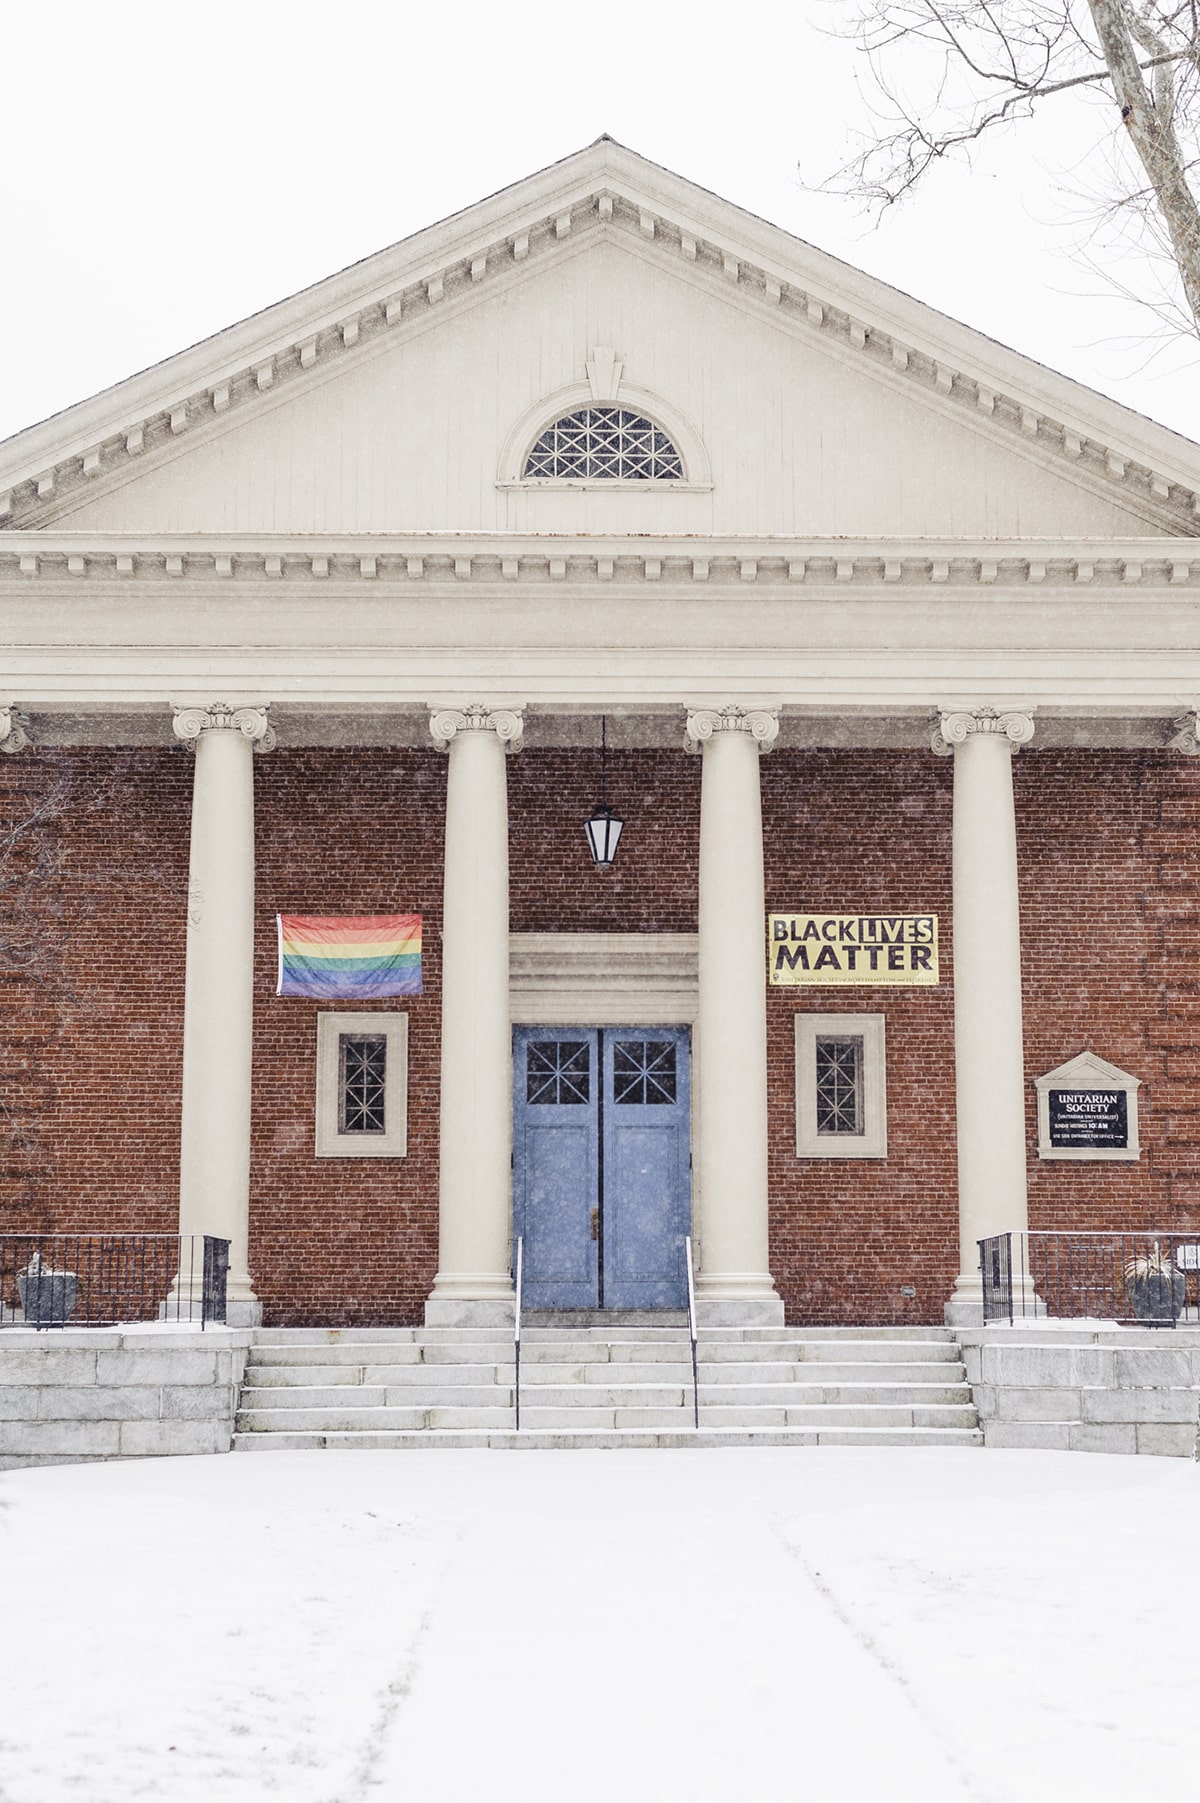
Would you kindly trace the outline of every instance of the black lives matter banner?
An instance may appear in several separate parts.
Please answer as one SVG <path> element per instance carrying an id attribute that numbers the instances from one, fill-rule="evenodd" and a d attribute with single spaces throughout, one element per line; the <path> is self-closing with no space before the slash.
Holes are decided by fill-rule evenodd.
<path id="1" fill-rule="evenodd" d="M 802 913 L 769 915 L 768 925 L 769 982 L 777 986 L 936 986 L 939 982 L 937 915 L 833 915 Z"/>

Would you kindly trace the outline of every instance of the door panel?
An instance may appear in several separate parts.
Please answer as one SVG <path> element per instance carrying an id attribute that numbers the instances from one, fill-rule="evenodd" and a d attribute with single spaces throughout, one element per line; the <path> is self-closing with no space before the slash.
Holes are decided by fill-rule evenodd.
<path id="1" fill-rule="evenodd" d="M 604 1307 L 615 1309 L 681 1308 L 687 1304 L 684 1240 L 690 1226 L 690 1050 L 687 1028 L 607 1029 L 603 1036 L 604 1093 L 603 1148 Z"/>
<path id="2" fill-rule="evenodd" d="M 513 1192 L 513 1236 L 524 1236 L 524 1301 L 530 1308 L 591 1308 L 599 1305 L 599 1243 L 593 1235 L 593 1216 L 599 1205 L 599 1119 L 598 1034 L 594 1029 L 517 1027 L 514 1031 Z"/>

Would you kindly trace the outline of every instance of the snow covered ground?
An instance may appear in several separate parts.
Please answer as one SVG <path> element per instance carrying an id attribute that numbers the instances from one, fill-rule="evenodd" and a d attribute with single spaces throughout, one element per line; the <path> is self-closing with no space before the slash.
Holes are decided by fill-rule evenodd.
<path id="1" fill-rule="evenodd" d="M 1186 1461 L 931 1449 L 765 1449 L 741 1451 L 286 1453 L 44 1469 L 0 1476 L 0 1798 L 5 1803 L 119 1803 L 159 1795 L 178 1803 L 354 1803 L 375 1798 L 423 1803 L 744 1800 L 802 1798 L 815 1803 L 1003 1803 L 1114 1799 L 1187 1785 L 1200 1763 L 1200 1632 L 1192 1574 L 1200 1505 L 1200 1469 Z"/>

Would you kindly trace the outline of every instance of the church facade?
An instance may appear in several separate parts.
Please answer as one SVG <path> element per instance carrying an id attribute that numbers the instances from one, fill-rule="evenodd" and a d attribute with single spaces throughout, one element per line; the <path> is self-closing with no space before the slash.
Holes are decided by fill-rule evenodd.
<path id="1" fill-rule="evenodd" d="M 978 1315 L 980 1236 L 1032 1227 L 1200 1231 L 1200 761 L 1200 448 L 973 332 L 606 140 L 0 445 L 0 786 L 8 848 L 0 876 L 25 929 L 4 972 L 2 1231 L 187 1231 L 229 1236 L 233 1317 L 279 1324 L 495 1323 L 511 1317 L 516 1241 L 531 1307 L 652 1311 L 679 1307 L 690 1236 L 701 1318 L 711 1323 L 919 1323 Z M 420 917 L 420 992 L 341 1000 L 278 991 L 279 918 L 341 923 Z M 588 843 L 623 821 L 611 862 Z"/>

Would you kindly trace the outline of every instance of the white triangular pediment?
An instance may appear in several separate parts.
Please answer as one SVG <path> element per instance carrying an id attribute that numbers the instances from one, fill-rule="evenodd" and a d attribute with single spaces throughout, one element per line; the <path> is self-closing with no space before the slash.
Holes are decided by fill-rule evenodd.
<path id="1" fill-rule="evenodd" d="M 1081 1089 L 1104 1088 L 1135 1090 L 1140 1087 L 1142 1081 L 1089 1051 L 1085 1051 L 1035 1080 L 1035 1085 L 1039 1091 L 1051 1089 Z"/>
<path id="2" fill-rule="evenodd" d="M 572 157 L 0 446 L 0 517 L 6 527 L 178 532 L 467 530 L 793 533 L 1052 538 L 1195 534 L 1200 448 L 1026 359 L 604 139 Z M 504 458 L 520 425 L 597 382 L 676 419 L 703 450 L 704 478 L 671 495 L 551 494 L 514 487 Z"/>

